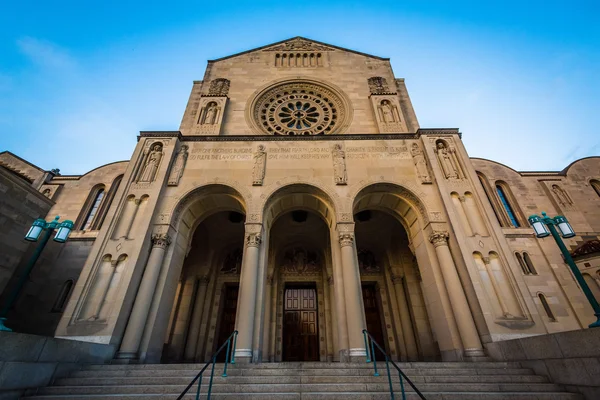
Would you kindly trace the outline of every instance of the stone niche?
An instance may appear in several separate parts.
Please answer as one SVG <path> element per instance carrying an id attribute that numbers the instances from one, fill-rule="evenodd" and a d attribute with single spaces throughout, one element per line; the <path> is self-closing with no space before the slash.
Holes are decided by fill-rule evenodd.
<path id="1" fill-rule="evenodd" d="M 408 130 L 402 113 L 397 95 L 393 93 L 387 94 L 371 94 L 370 97 L 374 118 L 376 122 L 380 133 L 392 133 L 407 132 Z"/>
<path id="2" fill-rule="evenodd" d="M 193 134 L 198 135 L 220 135 L 222 124 L 226 106 L 228 100 L 227 96 L 202 96 L 199 103 L 199 107 L 195 117 L 196 117 L 193 127 Z"/>

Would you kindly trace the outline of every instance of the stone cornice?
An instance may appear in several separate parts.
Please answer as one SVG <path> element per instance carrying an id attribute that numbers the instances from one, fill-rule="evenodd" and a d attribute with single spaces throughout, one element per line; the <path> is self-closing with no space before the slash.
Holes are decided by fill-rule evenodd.
<path id="1" fill-rule="evenodd" d="M 450 128 L 448 129 L 420 129 L 414 133 L 373 134 L 343 134 L 300 136 L 268 135 L 211 135 L 193 136 L 183 135 L 178 131 L 141 131 L 138 139 L 145 137 L 151 137 L 155 138 L 162 137 L 176 137 L 183 141 L 196 142 L 226 142 L 249 141 L 322 141 L 345 140 L 396 140 L 417 139 L 422 135 L 444 136 L 447 135 L 457 135 L 462 138 L 462 134 L 456 129 Z"/>

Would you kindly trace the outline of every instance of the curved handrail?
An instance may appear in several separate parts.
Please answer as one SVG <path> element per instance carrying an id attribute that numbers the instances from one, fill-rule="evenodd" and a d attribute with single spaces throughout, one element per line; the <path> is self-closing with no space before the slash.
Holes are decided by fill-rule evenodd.
<path id="1" fill-rule="evenodd" d="M 402 378 L 404 378 L 422 400 L 427 400 L 424 396 L 414 384 L 397 365 L 380 345 L 376 341 L 370 333 L 365 329 L 362 330 L 365 342 L 366 352 L 367 358 L 366 362 L 368 363 L 373 362 L 374 366 L 375 376 L 379 376 L 377 369 L 377 363 L 375 357 L 375 346 L 382 352 L 385 357 L 391 400 L 395 399 L 393 389 L 389 365 L 390 362 L 397 371 L 399 375 L 400 384 L 402 395 L 402 399 L 406 400 L 406 397 Z M 371 345 L 369 347 L 369 340 Z"/>
<path id="2" fill-rule="evenodd" d="M 196 395 L 196 400 L 199 399 L 202 380 L 202 375 L 211 363 L 212 365 L 211 373 L 207 397 L 207 399 L 210 399 L 211 395 L 216 359 L 219 354 L 227 344 L 227 351 L 225 361 L 224 371 L 222 375 L 223 377 L 227 377 L 227 367 L 228 363 L 235 364 L 235 355 L 236 339 L 239 332 L 235 329 L 227 339 L 212 356 L 210 361 L 205 364 L 204 366 L 178 397 L 177 400 L 181 400 L 186 394 L 196 381 L 198 381 L 198 387 Z M 233 339 L 233 349 L 231 349 L 231 343 Z"/>

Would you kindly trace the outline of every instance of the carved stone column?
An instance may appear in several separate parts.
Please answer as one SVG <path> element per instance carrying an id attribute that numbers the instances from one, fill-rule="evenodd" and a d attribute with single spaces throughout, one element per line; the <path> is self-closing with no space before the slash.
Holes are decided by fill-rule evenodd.
<path id="1" fill-rule="evenodd" d="M 430 242 L 434 245 L 437 257 L 447 290 L 453 312 L 461 338 L 466 356 L 484 356 L 483 350 L 470 309 L 448 246 L 448 232 L 436 232 L 430 236 Z"/>
<path id="2" fill-rule="evenodd" d="M 245 244 L 246 248 L 243 256 L 240 281 L 240 289 L 236 322 L 236 330 L 239 330 L 235 354 L 236 361 L 243 362 L 249 362 L 252 358 L 252 351 L 255 311 L 255 307 L 257 292 L 257 279 L 259 279 L 258 272 L 261 238 L 260 232 L 248 232 L 248 226 L 246 230 Z"/>
<path id="3" fill-rule="evenodd" d="M 166 234 L 152 234 L 152 248 L 137 294 L 134 304 L 121 345 L 117 358 L 138 358 L 138 352 L 146 321 L 149 312 L 167 247 L 170 245 L 170 237 Z"/>
<path id="4" fill-rule="evenodd" d="M 199 278 L 198 283 L 198 287 L 193 308 L 191 321 L 189 327 L 184 354 L 184 361 L 195 361 L 195 356 L 202 318 L 207 288 L 210 279 L 207 275 Z"/>
<path id="5" fill-rule="evenodd" d="M 363 299 L 355 240 L 354 232 L 343 232 L 339 234 L 339 239 L 341 250 L 341 256 L 344 284 L 347 322 L 349 343 L 349 354 L 351 361 L 362 361 L 366 356 L 364 337 L 362 332 L 366 327 Z"/>
<path id="6" fill-rule="evenodd" d="M 413 361 L 418 361 L 418 351 L 415 339 L 413 326 L 409 310 L 403 283 L 403 280 L 401 276 L 392 275 L 391 278 L 393 283 L 400 316 L 403 336 L 406 347 L 408 360 Z"/>

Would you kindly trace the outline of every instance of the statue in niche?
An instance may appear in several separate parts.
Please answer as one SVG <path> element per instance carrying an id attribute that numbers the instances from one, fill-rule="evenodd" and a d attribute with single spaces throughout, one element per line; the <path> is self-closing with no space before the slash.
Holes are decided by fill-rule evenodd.
<path id="1" fill-rule="evenodd" d="M 171 171 L 168 181 L 168 185 L 173 186 L 177 186 L 182 175 L 185 167 L 188 156 L 188 145 L 182 145 L 179 151 L 176 156 L 176 158 Z"/>
<path id="2" fill-rule="evenodd" d="M 266 157 L 267 157 L 266 153 L 265 146 L 259 145 L 254 155 L 253 180 L 253 186 L 261 186 L 263 183 L 266 167 Z"/>
<path id="3" fill-rule="evenodd" d="M 42 194 L 46 197 L 49 198 L 51 197 L 51 190 L 49 189 L 45 189 Z"/>
<path id="4" fill-rule="evenodd" d="M 207 125 L 211 125 L 215 124 L 217 119 L 218 107 L 216 103 L 212 102 L 207 105 L 202 123 L 202 124 Z"/>
<path id="5" fill-rule="evenodd" d="M 376 261 L 375 255 L 371 251 L 367 250 L 358 250 L 358 256 L 359 266 L 361 270 L 365 273 L 369 273 L 380 272 L 380 268 Z"/>
<path id="6" fill-rule="evenodd" d="M 301 248 L 296 248 L 285 253 L 283 269 L 284 267 L 284 272 L 291 273 L 300 274 L 318 272 L 319 270 L 317 255 L 315 252 L 309 252 Z"/>
<path id="7" fill-rule="evenodd" d="M 137 182 L 153 182 L 160 162 L 162 158 L 162 144 L 154 144 L 151 150 L 147 156 L 139 178 Z"/>
<path id="8" fill-rule="evenodd" d="M 561 205 L 567 207 L 573 205 L 573 203 L 569 195 L 562 188 L 557 185 L 552 185 L 552 190 L 557 199 Z"/>
<path id="9" fill-rule="evenodd" d="M 334 178 L 336 185 L 347 185 L 347 177 L 345 157 L 345 151 L 342 150 L 342 146 L 340 144 L 336 144 L 333 149 L 332 155 L 333 155 L 334 174 Z"/>
<path id="10" fill-rule="evenodd" d="M 395 118 L 394 112 L 394 108 L 390 102 L 389 100 L 383 100 L 380 105 L 381 114 L 381 118 L 384 123 L 388 123 L 397 122 Z"/>
<path id="11" fill-rule="evenodd" d="M 452 150 L 448 148 L 446 144 L 440 141 L 436 145 L 435 153 L 436 152 L 441 167 L 444 174 L 447 179 L 459 179 L 459 174 L 457 164 L 456 164 Z"/>
<path id="12" fill-rule="evenodd" d="M 226 257 L 222 267 L 221 266 L 220 272 L 226 274 L 239 274 L 241 271 L 242 260 L 243 254 L 242 250 L 238 248 L 228 254 Z"/>
<path id="13" fill-rule="evenodd" d="M 432 183 L 429 173 L 423 152 L 417 143 L 413 143 L 411 148 L 411 152 L 415 166 L 418 178 L 420 179 L 422 183 Z"/>

